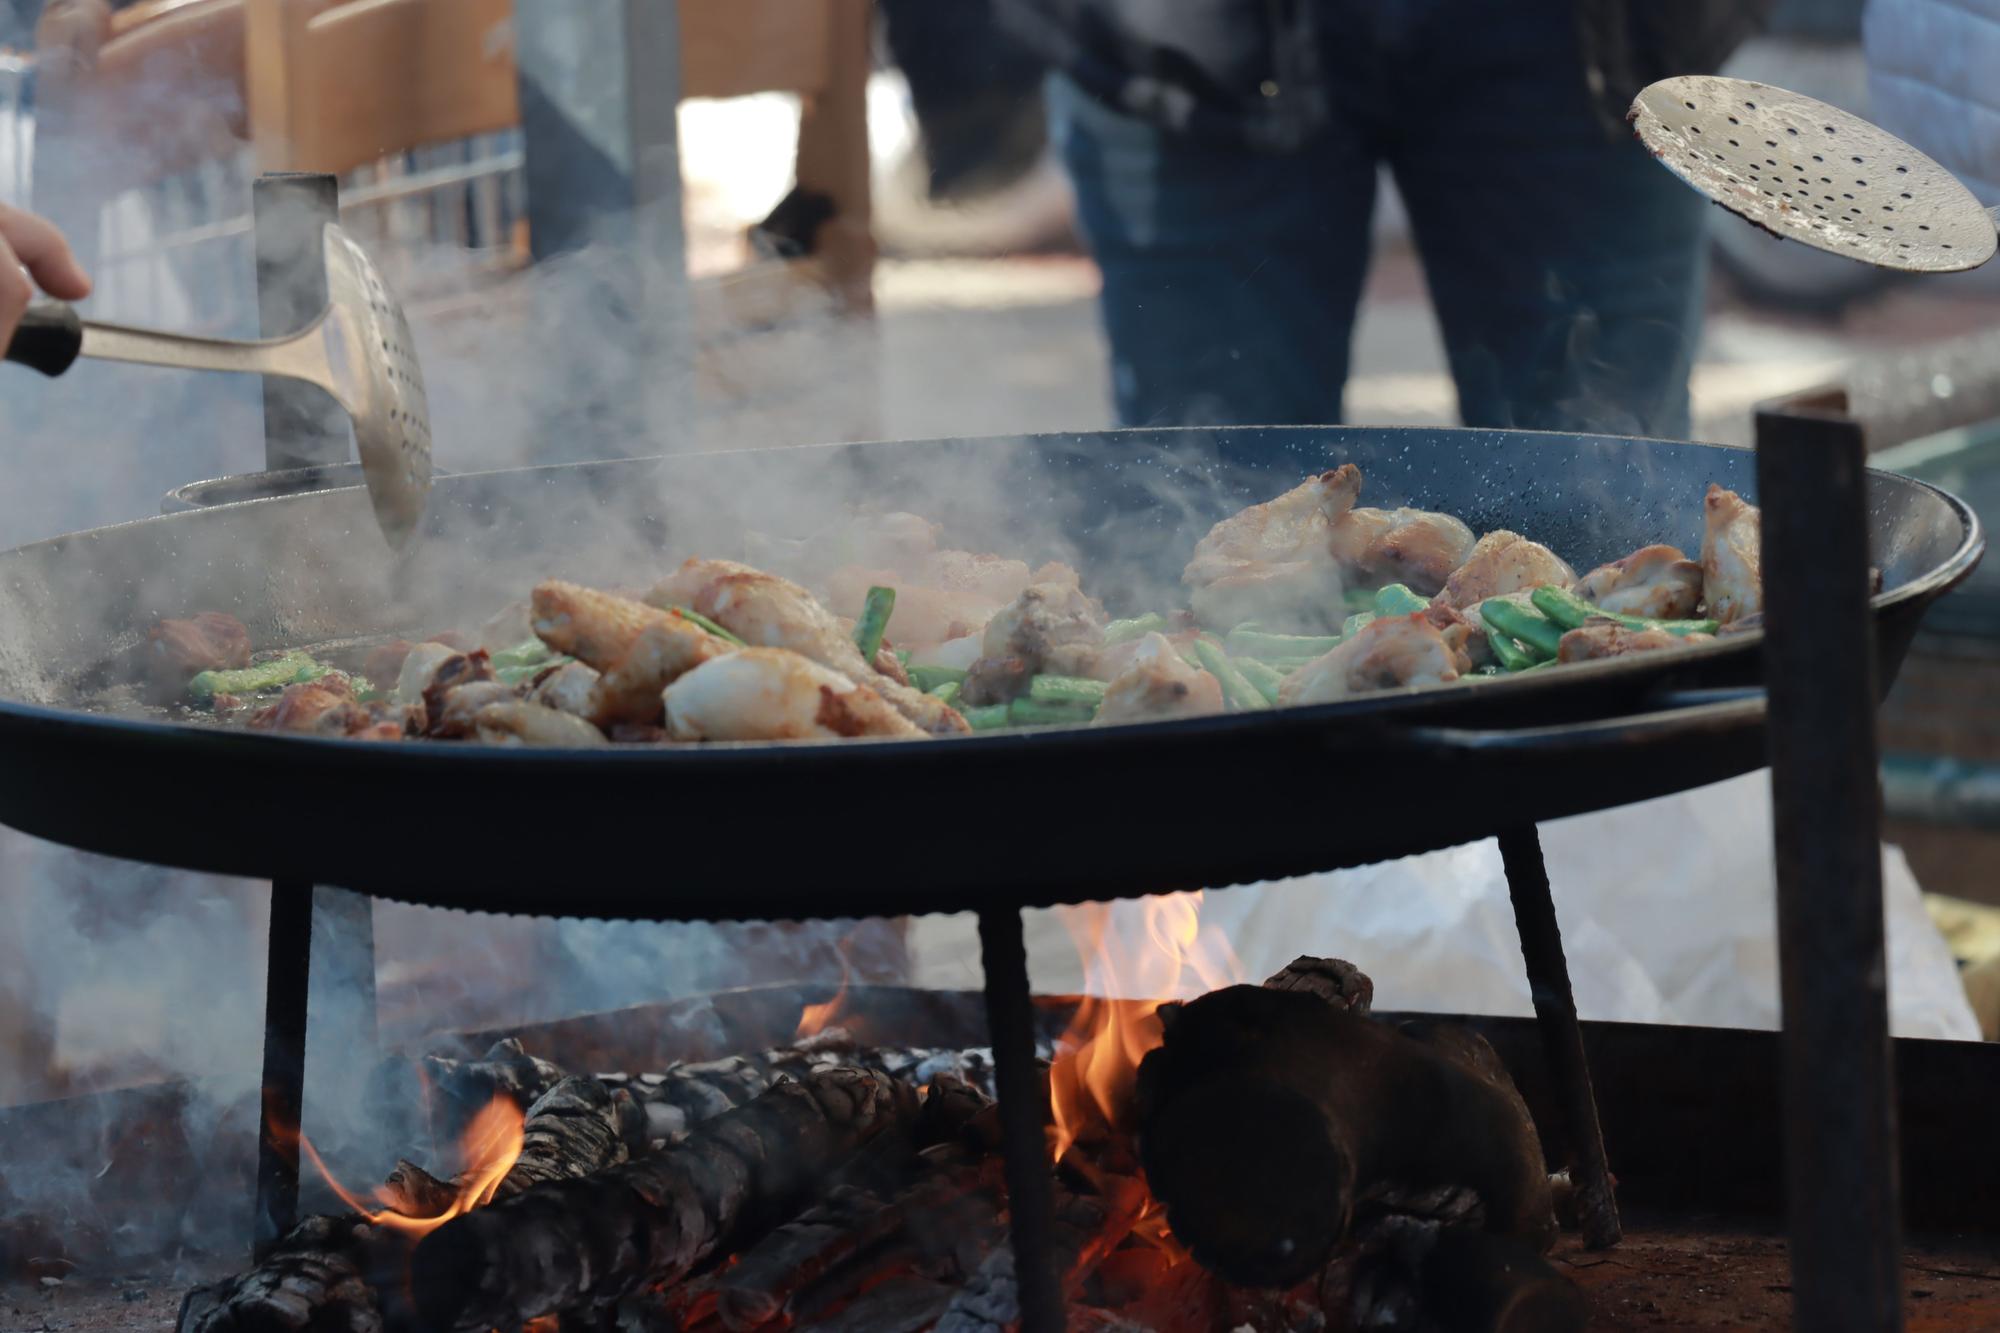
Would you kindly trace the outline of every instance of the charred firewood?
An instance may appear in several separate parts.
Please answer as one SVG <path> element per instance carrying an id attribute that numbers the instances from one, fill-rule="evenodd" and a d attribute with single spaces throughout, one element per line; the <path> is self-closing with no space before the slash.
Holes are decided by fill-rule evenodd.
<path id="1" fill-rule="evenodd" d="M 552 1181 L 583 1177 L 620 1164 L 647 1151 L 646 1115 L 626 1091 L 609 1089 L 595 1078 L 569 1077 L 554 1086 L 529 1109 L 523 1127 L 523 1146 L 519 1157 L 495 1191 L 495 1198 L 506 1198 Z"/>
<path id="2" fill-rule="evenodd" d="M 1348 1326 L 1365 1330 L 1415 1330 L 1419 1333 L 1580 1333 L 1588 1321 L 1588 1306 L 1578 1288 L 1525 1242 L 1485 1232 L 1415 1225 L 1373 1241 L 1355 1264 L 1336 1264 L 1322 1293 L 1322 1306 L 1329 1314 L 1344 1313 Z"/>
<path id="3" fill-rule="evenodd" d="M 670 1141 L 698 1124 L 747 1103 L 782 1077 L 796 1078 L 840 1068 L 865 1068 L 888 1074 L 914 1086 L 934 1085 L 940 1077 L 954 1077 L 990 1099 L 992 1092 L 991 1054 L 981 1049 L 929 1048 L 878 1048 L 861 1045 L 839 1032 L 830 1032 L 800 1045 L 711 1061 L 680 1063 L 655 1073 L 599 1075 L 609 1087 L 626 1087 L 647 1114 L 652 1138 Z"/>
<path id="4" fill-rule="evenodd" d="M 507 1038 L 495 1043 L 480 1060 L 463 1060 L 426 1055 L 420 1065 L 431 1092 L 432 1112 L 439 1137 L 457 1137 L 467 1122 L 497 1096 L 505 1096 L 525 1111 L 565 1077 L 565 1072 L 547 1060 L 528 1055 L 518 1039 Z"/>
<path id="5" fill-rule="evenodd" d="M 802 1333 L 918 1333 L 933 1326 L 949 1307 L 957 1291 L 950 1285 L 919 1275 L 911 1274 L 892 1278 L 871 1287 L 836 1312 L 822 1318 L 793 1325 Z"/>
<path id="6" fill-rule="evenodd" d="M 179 1333 L 372 1333 L 384 1326 L 374 1283 L 386 1277 L 392 1288 L 409 1246 L 409 1234 L 367 1224 L 363 1217 L 309 1217 L 251 1272 L 191 1292 L 183 1306 Z M 611 1093 L 595 1080 L 572 1078 L 562 1081 L 536 1102 L 525 1120 L 521 1153 L 494 1191 L 499 1199 L 551 1181 L 585 1176 L 626 1161 L 635 1143 L 643 1149 L 642 1115 L 627 1095 Z M 459 1203 L 461 1182 L 440 1180 L 411 1163 L 399 1162 L 385 1185 L 386 1202 L 393 1210 L 415 1218 L 438 1217 Z"/>
<path id="7" fill-rule="evenodd" d="M 1266 989 L 1303 991 L 1312 994 L 1340 1008 L 1364 1015 L 1371 1011 L 1373 993 L 1373 981 L 1356 966 L 1343 960 L 1301 956 L 1262 984 Z"/>
<path id="8" fill-rule="evenodd" d="M 685 1141 L 653 1156 L 578 1180 L 544 1184 L 451 1221 L 421 1241 L 411 1257 L 410 1288 L 425 1326 L 435 1330 L 507 1327 L 574 1306 L 608 1307 L 643 1286 L 673 1283 L 720 1251 L 739 1250 L 808 1204 L 843 1160 L 878 1134 L 911 1124 L 917 1101 L 910 1086 L 872 1071 L 835 1070 L 776 1085 L 752 1102 L 692 1131 Z"/>
<path id="9" fill-rule="evenodd" d="M 302 1222 L 252 1271 L 189 1291 L 183 1301 L 177 1322 L 178 1333 L 381 1333 L 383 1322 L 370 1276 L 383 1267 L 381 1250 L 400 1254 L 400 1242 L 355 1217 L 337 1218 L 314 1216 Z"/>
<path id="10" fill-rule="evenodd" d="M 1546 1249 L 1555 1233 L 1546 1168 L 1532 1121 L 1496 1058 L 1478 1037 L 1456 1030 L 1399 1030 L 1328 1003 L 1310 992 L 1237 985 L 1161 1011 L 1164 1042 L 1140 1064 L 1138 1091 L 1141 1161 L 1175 1235 L 1205 1267 L 1242 1286 L 1287 1287 L 1325 1267 L 1366 1203 L 1472 1194 L 1484 1229 Z"/>
<path id="11" fill-rule="evenodd" d="M 1079 1278 L 1128 1235 L 1143 1209 L 1147 1191 L 1134 1180 L 1112 1177 L 1103 1182 L 1106 1188 L 1099 1194 L 1074 1193 L 1058 1180 L 1051 1238 L 1051 1257 L 1072 1295 Z M 961 1285 L 933 1333 L 1001 1333 L 1016 1326 L 1021 1318 L 1014 1255 L 1010 1244 L 999 1243 Z"/>

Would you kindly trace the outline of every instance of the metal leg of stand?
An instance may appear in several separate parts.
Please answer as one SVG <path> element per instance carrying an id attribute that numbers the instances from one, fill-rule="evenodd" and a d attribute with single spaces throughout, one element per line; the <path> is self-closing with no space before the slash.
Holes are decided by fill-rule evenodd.
<path id="1" fill-rule="evenodd" d="M 259 1259 L 295 1225 L 299 1190 L 299 1131 L 302 1103 L 313 897 L 311 885 L 289 881 L 273 881 L 271 901 L 256 1204 L 253 1239 L 255 1254 Z"/>
<path id="2" fill-rule="evenodd" d="M 1061 1333 L 1067 1321 L 1053 1254 L 1053 1186 L 1046 1147 L 1047 1089 L 1035 1066 L 1035 1031 L 1021 917 L 1013 908 L 993 908 L 979 912 L 986 1007 L 1000 1109 L 1013 1248 L 1021 1318 L 1020 1333 Z"/>
<path id="3" fill-rule="evenodd" d="M 1567 1130 L 1571 1175 L 1586 1244 L 1595 1249 L 1615 1245 L 1621 1237 L 1621 1224 L 1607 1162 L 1597 1108 L 1546 869 L 1536 829 L 1529 825 L 1502 833 L 1498 839 L 1545 1056 Z"/>
<path id="4" fill-rule="evenodd" d="M 1863 432 L 1838 402 L 1799 402 L 1757 414 L 1757 458 L 1766 623 L 1764 654 L 1772 780 L 1781 997 L 1784 1119 L 1795 1328 L 1806 1330 L 1902 1328 L 1899 1180 L 1893 1052 L 1888 1029 L 1881 866 L 1876 667 L 1867 586 L 1869 559 Z"/>

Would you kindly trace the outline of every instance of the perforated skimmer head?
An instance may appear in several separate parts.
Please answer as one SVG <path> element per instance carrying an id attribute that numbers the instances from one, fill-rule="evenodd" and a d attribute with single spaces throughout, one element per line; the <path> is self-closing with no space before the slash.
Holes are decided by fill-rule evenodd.
<path id="1" fill-rule="evenodd" d="M 420 521 L 432 479 L 430 426 L 423 380 L 403 310 L 368 257 L 337 225 L 326 227 L 324 248 L 329 304 L 325 317 L 326 345 L 337 397 L 351 415 L 360 463 L 378 522 L 393 544 L 403 545 Z"/>
<path id="2" fill-rule="evenodd" d="M 1710 199 L 1776 235 L 1877 266 L 1907 271 L 1946 272 L 1976 268 L 1992 258 L 1997 247 L 1995 222 L 1964 185 L 1927 156 L 1865 120 L 1800 94 L 1759 83 L 1714 76 L 1681 76 L 1654 83 L 1639 93 L 1627 115 L 1639 137 L 1663 164 Z"/>

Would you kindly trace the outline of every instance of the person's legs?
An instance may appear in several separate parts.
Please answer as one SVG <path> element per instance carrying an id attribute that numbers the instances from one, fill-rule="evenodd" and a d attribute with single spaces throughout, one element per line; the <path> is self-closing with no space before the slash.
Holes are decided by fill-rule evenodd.
<path id="1" fill-rule="evenodd" d="M 1301 154 L 1276 157 L 1200 144 L 1112 110 L 1058 78 L 1050 88 L 1052 133 L 1075 187 L 1080 228 L 1103 273 L 1101 312 L 1111 347 L 1116 414 L 1124 425 L 1315 424 L 1339 421 L 1353 320 L 1366 266 L 1375 177 L 1374 163 L 1358 141 L 1335 131 Z"/>
<path id="2" fill-rule="evenodd" d="M 1705 201 L 1656 164 L 1630 135 L 1610 139 L 1592 115 L 1568 0 L 1532 0 L 1496 7 L 1479 0 L 1435 0 L 1425 34 L 1394 81 L 1397 136 L 1389 154 L 1421 250 L 1467 425 L 1683 436 L 1689 431 L 1687 383 L 1699 334 L 1705 274 Z"/>

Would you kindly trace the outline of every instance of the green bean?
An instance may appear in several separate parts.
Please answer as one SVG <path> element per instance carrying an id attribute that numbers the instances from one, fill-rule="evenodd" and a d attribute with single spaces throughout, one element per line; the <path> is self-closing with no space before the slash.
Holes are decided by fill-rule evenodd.
<path id="1" fill-rule="evenodd" d="M 685 606 L 673 606 L 668 609 L 711 634 L 737 646 L 746 646 L 744 640 L 714 620 Z"/>
<path id="2" fill-rule="evenodd" d="M 1071 703 L 1084 704 L 1094 708 L 1104 698 L 1106 682 L 1085 678 L 1055 675 L 1035 675 L 1030 682 L 1029 697 L 1042 703 Z"/>
<path id="3" fill-rule="evenodd" d="M 919 664 L 907 667 L 907 672 L 911 685 L 921 690 L 934 693 L 939 686 L 948 682 L 962 683 L 968 674 L 964 669 L 924 664 Z"/>
<path id="4" fill-rule="evenodd" d="M 1318 660 L 1318 657 L 1274 657 L 1272 658 L 1247 659 L 1243 660 L 1255 660 L 1277 671 L 1282 675 L 1288 675 Z"/>
<path id="5" fill-rule="evenodd" d="M 1226 700 L 1240 710 L 1257 710 L 1269 708 L 1271 703 L 1243 674 L 1233 661 L 1219 647 L 1204 640 L 1196 640 L 1195 649 L 1203 668 L 1218 679 Z"/>
<path id="6" fill-rule="evenodd" d="M 531 639 L 510 647 L 490 653 L 489 662 L 496 670 L 502 668 L 537 665 L 545 663 L 554 655 L 552 650 L 539 639 Z"/>
<path id="7" fill-rule="evenodd" d="M 1486 638 L 1500 667 L 1510 673 L 1526 669 L 1535 664 L 1535 657 L 1511 638 L 1497 630 L 1489 627 L 1486 631 Z"/>
<path id="8" fill-rule="evenodd" d="M 1137 617 L 1112 621 L 1105 627 L 1104 642 L 1108 646 L 1139 638 L 1148 633 L 1165 630 L 1168 624 L 1167 617 L 1158 613 L 1149 613 Z"/>
<path id="9" fill-rule="evenodd" d="M 1394 583 L 1378 589 L 1375 594 L 1373 608 L 1379 615 L 1387 617 L 1407 615 L 1426 610 L 1429 604 L 1427 600 L 1416 594 L 1404 584 Z"/>
<path id="10" fill-rule="evenodd" d="M 895 604 L 895 592 L 893 588 L 875 586 L 868 589 L 862 613 L 857 622 L 853 637 L 865 662 L 872 663 L 879 650 Z"/>
<path id="11" fill-rule="evenodd" d="M 1007 726 L 1010 719 L 1010 707 L 1004 703 L 986 706 L 961 709 L 961 714 L 974 730 L 987 730 Z"/>
<path id="12" fill-rule="evenodd" d="M 1362 589 L 1347 589 L 1343 595 L 1343 604 L 1349 612 L 1360 612 L 1373 610 L 1375 606 L 1375 594 L 1372 590 Z"/>
<path id="13" fill-rule="evenodd" d="M 189 680 L 188 693 L 199 701 L 210 701 L 219 694 L 243 694 L 280 689 L 287 685 L 311 680 L 327 674 L 330 669 L 302 651 L 292 651 L 270 661 L 239 669 L 202 671 Z"/>
<path id="14" fill-rule="evenodd" d="M 1013 724 L 1027 726 L 1077 724 L 1089 721 L 1095 710 L 1095 705 L 1047 702 L 1027 697 L 1018 697 L 1008 707 L 1008 718 Z"/>
<path id="15" fill-rule="evenodd" d="M 384 692 L 368 678 L 357 674 L 348 675 L 349 685 L 357 701 L 368 702 L 384 697 Z"/>
<path id="16" fill-rule="evenodd" d="M 1340 637 L 1344 639 L 1350 637 L 1377 619 L 1377 613 L 1370 610 L 1348 616 L 1343 622 Z"/>
<path id="17" fill-rule="evenodd" d="M 1590 604 L 1572 593 L 1552 586 L 1536 588 L 1530 595 L 1531 601 L 1548 619 L 1568 629 L 1578 628 L 1592 618 L 1609 620 L 1626 628 L 1636 630 L 1659 629 L 1678 636 L 1694 633 L 1713 634 L 1719 626 L 1715 620 L 1657 620 L 1608 611 Z"/>
<path id="18" fill-rule="evenodd" d="M 962 687 L 960 681 L 952 680 L 947 680 L 928 691 L 930 695 L 949 705 L 955 704 Z"/>
<path id="19" fill-rule="evenodd" d="M 1235 658 L 1236 665 L 1244 676 L 1264 697 L 1270 704 L 1275 705 L 1279 702 L 1279 691 L 1286 674 L 1254 658 Z"/>
<path id="20" fill-rule="evenodd" d="M 1234 657 L 1312 657 L 1329 650 L 1340 642 L 1339 636 L 1308 636 L 1245 631 L 1240 628 L 1231 632 L 1224 643 L 1225 649 Z"/>
<path id="21" fill-rule="evenodd" d="M 1537 657 L 1552 658 L 1558 654 L 1563 629 L 1533 610 L 1499 598 L 1494 598 L 1480 604 L 1480 615 L 1487 625 L 1518 641 Z"/>

